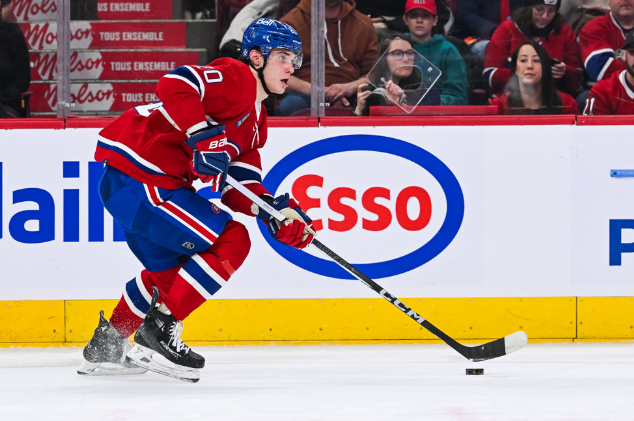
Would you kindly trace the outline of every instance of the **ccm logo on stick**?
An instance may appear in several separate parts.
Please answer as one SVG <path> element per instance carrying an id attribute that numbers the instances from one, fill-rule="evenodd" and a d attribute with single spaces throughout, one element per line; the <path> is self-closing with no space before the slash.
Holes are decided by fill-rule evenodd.
<path id="1" fill-rule="evenodd" d="M 392 244 L 402 244 L 410 249 L 399 250 L 397 255 L 372 257 L 373 263 L 351 263 L 371 278 L 391 277 L 414 269 L 437 257 L 453 240 L 461 227 L 464 214 L 464 197 L 458 180 L 449 168 L 439 159 L 427 151 L 411 143 L 388 137 L 369 135 L 347 135 L 320 140 L 298 149 L 281 160 L 266 174 L 263 183 L 272 192 L 279 194 L 290 189 L 293 196 L 314 220 L 312 225 L 324 235 L 334 234 L 327 241 L 336 240 L 335 233 L 363 237 L 364 243 L 376 241 L 376 246 L 388 247 Z M 279 244 L 271 239 L 259 223 L 264 238 L 275 251 L 293 264 L 320 275 L 343 279 L 355 279 L 331 261 Z M 312 167 L 302 173 L 302 167 L 308 164 Z M 402 242 L 405 235 L 413 241 Z M 435 191 L 425 189 L 427 185 L 432 186 Z M 396 181 L 402 182 L 397 188 Z M 369 246 L 360 242 L 359 246 Z"/>

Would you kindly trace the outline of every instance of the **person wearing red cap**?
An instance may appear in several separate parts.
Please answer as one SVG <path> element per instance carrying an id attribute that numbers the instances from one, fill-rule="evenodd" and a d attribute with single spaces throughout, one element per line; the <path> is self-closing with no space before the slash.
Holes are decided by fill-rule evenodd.
<path id="1" fill-rule="evenodd" d="M 535 40 L 547 51 L 549 56 L 554 60 L 552 69 L 557 89 L 575 95 L 580 91 L 580 87 L 583 77 L 583 70 L 575 35 L 572 29 L 559 14 L 561 0 L 524 0 L 523 6 L 513 13 L 513 19 L 502 23 L 495 31 L 487 48 L 484 64 L 484 75 L 485 81 L 495 95 L 499 95 L 503 93 L 511 75 L 509 68 L 510 58 L 513 52 L 520 44 L 529 39 Z"/>
<path id="2" fill-rule="evenodd" d="M 583 114 L 586 115 L 630 115 L 634 114 L 634 33 L 630 32 L 626 38 L 625 45 L 620 49 L 615 52 L 615 59 L 625 64 L 626 69 L 619 72 L 614 72 L 609 78 L 601 80 L 594 85 L 591 90 L 587 99 Z"/>
<path id="3" fill-rule="evenodd" d="M 439 34 L 433 34 L 432 30 L 438 20 L 435 0 L 407 0 L 403 18 L 410 31 L 408 34 L 413 42 L 414 49 L 438 68 L 442 73 L 436 85 L 439 90 L 442 105 L 468 105 L 466 65 L 462 57 L 454 45 Z"/>

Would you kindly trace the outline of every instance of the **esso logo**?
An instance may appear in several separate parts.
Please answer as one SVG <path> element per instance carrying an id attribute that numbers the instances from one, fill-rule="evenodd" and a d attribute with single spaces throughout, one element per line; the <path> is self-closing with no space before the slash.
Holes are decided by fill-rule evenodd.
<path id="1" fill-rule="evenodd" d="M 266 175 L 263 184 L 276 195 L 289 192 L 311 218 L 319 240 L 371 278 L 380 278 L 398 275 L 423 265 L 437 256 L 453 241 L 461 226 L 464 214 L 464 197 L 458 180 L 449 168 L 439 159 L 427 151 L 413 144 L 389 137 L 369 135 L 346 135 L 320 140 L 296 150 L 277 163 Z M 270 238 L 266 228 L 260 224 L 259 228 L 267 242 L 283 257 L 295 265 L 324 276 L 345 279 L 355 278 L 310 246 L 307 253 L 281 244 Z"/>

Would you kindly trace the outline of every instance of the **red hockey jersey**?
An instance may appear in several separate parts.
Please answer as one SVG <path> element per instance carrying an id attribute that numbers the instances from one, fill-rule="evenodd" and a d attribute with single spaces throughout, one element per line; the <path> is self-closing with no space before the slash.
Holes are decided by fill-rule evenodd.
<path id="1" fill-rule="evenodd" d="M 624 46 L 626 34 L 611 13 L 594 18 L 585 25 L 579 33 L 579 44 L 581 51 L 582 60 L 590 78 L 595 81 L 601 80 L 609 77 L 614 73 L 625 69 L 625 63 L 614 59 L 614 51 Z"/>
<path id="2" fill-rule="evenodd" d="M 228 58 L 220 58 L 205 66 L 182 66 L 162 77 L 158 82 L 156 92 L 160 101 L 128 110 L 100 132 L 95 158 L 98 162 L 108 160 L 108 164 L 126 173 L 142 183 L 167 189 L 189 186 L 197 177 L 192 172 L 190 164 L 194 153 L 185 142 L 189 134 L 207 126 L 208 121 L 225 126 L 230 161 L 229 174 L 258 195 L 268 193 L 261 183 L 261 163 L 258 149 L 263 147 L 267 138 L 266 111 L 257 100 L 257 83 L 247 64 Z M 234 210 L 251 215 L 251 202 L 229 186 L 222 191 L 222 202 Z"/>
<path id="3" fill-rule="evenodd" d="M 634 92 L 626 82 L 627 72 L 625 70 L 619 73 L 614 73 L 610 78 L 599 81 L 592 88 L 586 101 L 586 104 L 583 115 L 634 115 Z"/>
<path id="4" fill-rule="evenodd" d="M 505 86 L 510 78 L 510 65 L 512 54 L 519 45 L 529 38 L 520 31 L 514 21 L 508 20 L 500 24 L 493 34 L 491 40 L 487 46 L 484 64 L 484 77 L 495 93 L 499 94 L 503 92 Z M 547 41 L 542 37 L 532 38 L 546 50 L 550 57 L 558 60 L 566 64 L 566 71 L 558 88 L 571 92 L 577 91 L 583 79 L 583 70 L 575 35 L 573 30 L 567 24 L 563 24 L 559 33 L 551 32 Z"/>

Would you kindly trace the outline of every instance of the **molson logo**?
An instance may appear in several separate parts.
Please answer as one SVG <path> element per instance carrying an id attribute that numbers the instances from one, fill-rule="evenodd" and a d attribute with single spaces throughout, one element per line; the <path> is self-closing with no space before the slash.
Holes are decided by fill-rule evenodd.
<path id="1" fill-rule="evenodd" d="M 263 182 L 272 193 L 280 194 L 289 191 L 311 218 L 320 240 L 368 276 L 376 279 L 393 276 L 415 269 L 434 259 L 453 241 L 461 226 L 464 213 L 464 199 L 459 182 L 449 168 L 438 158 L 418 146 L 393 138 L 369 135 L 349 135 L 330 138 L 312 143 L 293 152 L 277 163 L 267 174 Z M 257 224 L 265 239 L 277 253 L 292 263 L 309 271 L 329 277 L 352 280 L 353 277 L 314 248 L 307 248 L 308 253 L 279 243 L 272 239 L 263 224 Z"/>

